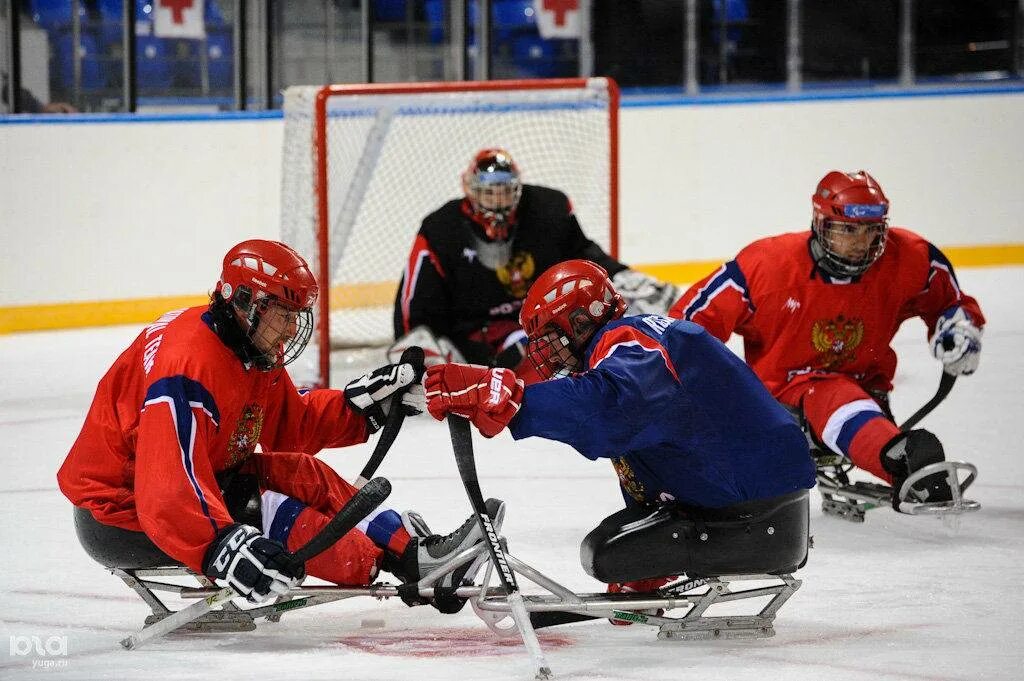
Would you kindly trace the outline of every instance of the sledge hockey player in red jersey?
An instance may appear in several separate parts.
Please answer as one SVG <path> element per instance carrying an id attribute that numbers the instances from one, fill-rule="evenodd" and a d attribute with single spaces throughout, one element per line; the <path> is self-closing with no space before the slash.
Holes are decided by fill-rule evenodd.
<path id="1" fill-rule="evenodd" d="M 305 261 L 288 246 L 274 241 L 246 240 L 225 255 L 222 273 L 209 305 L 170 312 L 144 329 L 101 380 L 81 433 L 57 475 L 61 490 L 75 505 L 76 528 L 85 551 L 107 567 L 133 568 L 180 563 L 257 603 L 285 592 L 304 576 L 285 559 L 326 525 L 357 490 L 314 455 L 322 449 L 362 443 L 382 425 L 388 408 L 403 408 L 408 415 L 422 412 L 423 394 L 416 368 L 409 364 L 385 366 L 349 383 L 343 391 L 324 389 L 300 394 L 284 368 L 302 352 L 312 333 L 312 307 L 319 289 Z M 343 585 L 368 585 L 382 568 L 409 583 L 440 564 L 446 557 L 483 539 L 472 519 L 449 536 L 428 535 L 419 516 L 379 508 L 327 551 L 305 564 L 309 574 Z M 443 611 L 458 611 L 463 602 L 453 597 L 433 604 Z M 490 499 L 489 508 L 501 519 L 504 503 Z"/>
<path id="2" fill-rule="evenodd" d="M 801 414 L 813 438 L 893 486 L 892 504 L 898 511 L 902 502 L 933 504 L 951 500 L 952 491 L 945 472 L 927 475 L 913 485 L 906 500 L 897 493 L 911 474 L 925 466 L 945 460 L 943 448 L 936 436 L 923 428 L 902 433 L 893 422 L 888 401 L 897 360 L 890 343 L 903 321 L 919 316 L 927 326 L 929 347 L 949 375 L 969 375 L 977 369 L 985 319 L 976 300 L 962 291 L 948 258 L 936 247 L 910 230 L 888 226 L 889 202 L 878 183 L 865 171 L 850 173 L 831 171 L 821 179 L 812 197 L 812 231 L 784 234 L 755 241 L 730 261 L 694 285 L 671 308 L 670 315 L 698 323 L 724 342 L 734 332 L 743 337 L 746 360 L 778 400 Z"/>
<path id="3" fill-rule="evenodd" d="M 521 183 L 519 168 L 507 151 L 493 147 L 478 151 L 461 177 L 465 196 L 449 201 L 423 220 L 402 275 L 394 307 L 394 331 L 396 342 L 388 356 L 396 359 L 409 344 L 424 347 L 428 366 L 447 360 L 514 368 L 530 377 L 533 369 L 524 361 L 525 336 L 517 320 L 522 301 L 533 280 L 553 264 L 577 257 L 597 262 L 613 275 L 617 287 L 635 312 L 665 312 L 678 293 L 675 286 L 658 281 L 615 260 L 584 235 L 567 196 L 556 189 Z"/>

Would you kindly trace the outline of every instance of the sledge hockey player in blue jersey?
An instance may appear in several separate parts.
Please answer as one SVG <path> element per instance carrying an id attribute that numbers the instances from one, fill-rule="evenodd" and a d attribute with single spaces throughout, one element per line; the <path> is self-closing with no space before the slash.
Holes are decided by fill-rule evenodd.
<path id="1" fill-rule="evenodd" d="M 487 438 L 508 427 L 514 439 L 539 436 L 567 443 L 589 459 L 609 458 L 618 475 L 627 508 L 607 518 L 585 538 L 582 550 L 584 569 L 615 591 L 651 591 L 668 582 L 671 575 L 779 574 L 793 571 L 807 560 L 808 489 L 815 485 L 815 471 L 804 434 L 743 361 L 698 325 L 657 315 L 623 316 L 626 306 L 602 268 L 587 260 L 568 260 L 549 269 L 531 286 L 522 308 L 521 323 L 529 338 L 528 354 L 540 374 L 553 379 L 526 386 L 510 370 L 452 363 L 429 368 L 425 380 L 429 412 L 438 420 L 452 413 L 470 419 Z"/>

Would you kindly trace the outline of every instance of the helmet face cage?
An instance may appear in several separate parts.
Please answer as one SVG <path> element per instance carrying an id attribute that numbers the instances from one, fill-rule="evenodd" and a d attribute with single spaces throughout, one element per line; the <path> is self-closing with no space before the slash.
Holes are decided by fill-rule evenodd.
<path id="1" fill-rule="evenodd" d="M 522 194 L 522 185 L 517 167 L 508 153 L 502 150 L 486 150 L 478 154 L 463 177 L 464 189 L 467 198 L 473 210 L 473 219 L 483 228 L 488 240 L 505 240 L 509 238 L 509 231 L 515 220 L 515 212 Z"/>
<path id="2" fill-rule="evenodd" d="M 569 339 L 552 324 L 546 333 L 528 341 L 526 353 L 537 372 L 543 379 L 559 378 L 571 375 L 577 372 L 582 361 L 573 351 Z"/>
<path id="3" fill-rule="evenodd" d="M 888 219 L 885 217 L 873 222 L 833 220 L 815 210 L 812 228 L 817 242 L 821 248 L 828 271 L 839 276 L 850 277 L 862 275 L 881 257 L 884 252 L 887 239 Z M 858 248 L 869 235 L 871 241 L 862 248 Z"/>
<path id="4" fill-rule="evenodd" d="M 299 357 L 311 339 L 313 328 L 313 315 L 311 307 L 298 309 L 268 294 L 258 292 L 254 301 L 249 287 L 240 286 L 231 304 L 244 316 L 246 327 L 246 337 L 257 351 L 253 356 L 253 363 L 258 369 L 265 370 L 280 368 L 289 364 Z"/>

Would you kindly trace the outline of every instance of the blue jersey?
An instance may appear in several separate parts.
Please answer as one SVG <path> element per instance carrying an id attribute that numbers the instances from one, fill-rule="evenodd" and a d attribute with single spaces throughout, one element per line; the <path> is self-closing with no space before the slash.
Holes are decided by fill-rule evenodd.
<path id="1" fill-rule="evenodd" d="M 723 344 L 695 323 L 654 315 L 624 317 L 605 326 L 591 340 L 585 352 L 586 371 L 578 375 L 527 386 L 521 409 L 508 428 L 516 440 L 535 435 L 567 443 L 588 458 L 612 458 L 628 503 L 653 503 L 672 500 L 698 507 L 717 508 L 747 501 L 772 497 L 815 486 L 815 472 L 804 434 L 789 413 L 774 400 L 750 368 Z"/>

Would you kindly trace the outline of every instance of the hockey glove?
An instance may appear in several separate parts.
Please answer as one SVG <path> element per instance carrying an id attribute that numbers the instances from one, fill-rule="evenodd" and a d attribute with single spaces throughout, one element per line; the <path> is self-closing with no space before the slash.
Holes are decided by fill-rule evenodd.
<path id="1" fill-rule="evenodd" d="M 447 414 L 456 414 L 469 419 L 485 437 L 491 438 L 503 430 L 519 410 L 525 385 L 512 370 L 503 368 L 487 368 L 479 365 L 457 364 L 447 364 L 428 368 L 424 381 L 428 409 L 431 415 L 438 420 L 443 420 Z"/>
<path id="2" fill-rule="evenodd" d="M 946 310 L 936 323 L 935 331 L 929 341 L 933 355 L 943 363 L 945 372 L 954 375 L 970 375 L 977 369 L 980 357 L 982 329 L 976 326 L 960 306 L 956 306 Z"/>
<path id="3" fill-rule="evenodd" d="M 665 314 L 669 308 L 678 296 L 678 288 L 670 283 L 662 282 L 641 272 L 627 269 L 615 274 L 612 278 L 612 283 L 628 304 L 627 315 L 650 314 Z"/>
<path id="4" fill-rule="evenodd" d="M 255 527 L 239 524 L 232 524 L 220 531 L 208 548 L 203 564 L 203 571 L 221 587 L 230 587 L 254 604 L 285 594 L 299 583 L 305 575 L 302 565 L 294 566 L 289 561 L 290 555 L 280 543 L 266 538 Z"/>
<path id="5" fill-rule="evenodd" d="M 345 398 L 355 411 L 361 414 L 366 418 L 370 432 L 377 432 L 384 424 L 390 407 L 391 397 L 401 395 L 401 405 L 407 416 L 414 416 L 423 412 L 425 404 L 423 386 L 416 379 L 416 370 L 410 363 L 386 365 L 349 382 L 344 389 Z"/>

